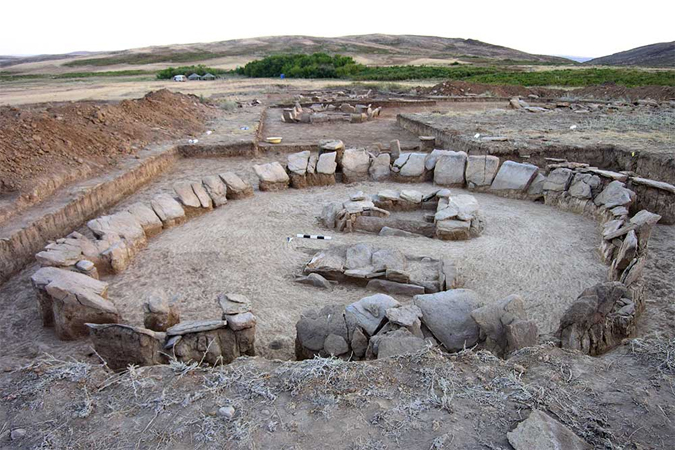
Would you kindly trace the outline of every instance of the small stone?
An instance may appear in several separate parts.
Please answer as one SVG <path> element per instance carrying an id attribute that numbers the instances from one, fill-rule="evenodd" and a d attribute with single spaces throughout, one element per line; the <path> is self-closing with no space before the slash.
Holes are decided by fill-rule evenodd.
<path id="1" fill-rule="evenodd" d="M 421 192 L 413 190 L 401 190 L 400 195 L 401 199 L 408 201 L 412 203 L 421 203 L 422 201 L 423 195 Z"/>
<path id="2" fill-rule="evenodd" d="M 19 428 L 12 430 L 10 434 L 11 440 L 17 440 L 21 439 L 25 437 L 27 433 L 25 429 Z"/>
<path id="3" fill-rule="evenodd" d="M 218 413 L 219 416 L 223 418 L 228 420 L 232 419 L 235 413 L 235 408 L 231 406 L 226 406 L 219 408 Z"/>
<path id="4" fill-rule="evenodd" d="M 228 325 L 232 330 L 237 331 L 241 330 L 255 327 L 257 320 L 256 316 L 249 312 L 237 314 L 231 315 L 224 315 L 224 319 L 227 321 Z"/>

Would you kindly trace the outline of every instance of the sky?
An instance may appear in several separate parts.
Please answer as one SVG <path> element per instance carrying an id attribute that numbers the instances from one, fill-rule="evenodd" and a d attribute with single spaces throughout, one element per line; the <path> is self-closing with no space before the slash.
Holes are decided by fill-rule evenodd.
<path id="1" fill-rule="evenodd" d="M 644 45 L 675 40 L 675 1 L 575 0 L 556 1 L 536 0 L 411 1 L 391 0 L 387 2 L 370 0 L 310 1 L 301 0 L 281 1 L 259 0 L 255 1 L 135 0 L 98 1 L 94 0 L 44 0 L 20 1 L 2 0 L 0 11 L 0 55 L 58 54 L 79 51 L 102 51 L 181 43 L 209 42 L 251 37 L 280 35 L 339 36 L 376 33 L 429 35 L 456 38 L 469 38 L 539 54 L 597 57 Z"/>

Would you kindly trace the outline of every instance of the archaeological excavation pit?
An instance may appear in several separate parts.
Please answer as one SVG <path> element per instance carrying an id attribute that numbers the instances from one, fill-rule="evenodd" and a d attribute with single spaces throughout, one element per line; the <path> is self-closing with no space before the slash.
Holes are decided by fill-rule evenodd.
<path id="1" fill-rule="evenodd" d="M 594 220 L 545 205 L 452 188 L 453 194 L 474 196 L 480 203 L 487 225 L 479 237 L 465 241 L 444 241 L 423 237 L 380 236 L 369 233 L 334 233 L 319 222 L 325 203 L 344 201 L 359 190 L 372 195 L 385 190 L 413 189 L 428 195 L 439 189 L 429 183 L 405 184 L 386 182 L 363 182 L 299 190 L 291 189 L 275 192 L 257 192 L 252 197 L 236 200 L 194 217 L 149 239 L 147 247 L 137 253 L 127 268 L 117 274 L 103 277 L 109 284 L 109 297 L 127 324 L 143 327 L 143 302 L 153 292 L 159 288 L 175 299 L 182 321 L 216 318 L 221 315 L 216 298 L 224 292 L 241 293 L 250 299 L 256 318 L 256 353 L 262 356 L 287 359 L 294 358 L 295 325 L 305 310 L 336 303 L 348 305 L 369 294 L 362 287 L 345 283 L 324 290 L 294 282 L 311 255 L 336 243 L 344 245 L 366 244 L 394 249 L 412 258 L 450 259 L 458 266 L 464 287 L 476 292 L 484 304 L 491 304 L 515 293 L 523 297 L 528 314 L 544 335 L 554 333 L 562 314 L 584 288 L 604 280 L 607 268 L 597 257 L 599 230 Z M 212 174 L 234 172 L 253 185 L 258 184 L 252 166 L 257 161 L 239 157 L 222 159 L 186 159 L 176 171 L 164 175 L 147 187 L 132 195 L 109 213 L 119 212 L 138 202 L 149 202 L 155 195 L 171 192 L 175 183 L 192 182 Z M 286 240 L 298 233 L 332 235 L 333 241 Z M 394 295 L 403 303 L 410 302 L 410 295 Z"/>
<path id="2" fill-rule="evenodd" d="M 357 359 L 378 357 L 379 343 L 384 343 L 383 357 L 433 344 L 450 351 L 477 346 L 503 357 L 522 347 L 550 341 L 598 355 L 635 331 L 635 319 L 643 307 L 640 286 L 650 228 L 660 217 L 634 207 L 646 202 L 629 189 L 642 182 L 625 174 L 557 160 L 544 168 L 495 156 L 429 148 L 434 136 L 419 136 L 417 147 L 408 140 L 406 151 L 398 140 L 365 148 L 347 148 L 341 140 L 323 139 L 313 145 L 290 145 L 245 156 L 241 147 L 223 151 L 229 157 L 188 157 L 198 150 L 188 147 L 181 150 L 186 157 L 99 217 L 38 252 L 37 261 L 48 269 L 33 276 L 43 325 L 55 327 L 58 338 L 75 341 L 91 333 L 100 355 L 125 354 L 125 345 L 143 350 L 117 361 L 117 370 L 131 363 L 162 364 L 172 355 L 188 363 L 201 353 L 206 364 L 228 363 L 239 356 L 256 354 L 267 358 L 290 359 L 329 355 Z M 591 331 L 592 326 L 575 316 L 575 306 L 589 296 L 607 303 L 609 330 Z M 93 279 L 84 291 L 71 290 L 72 279 L 53 281 L 54 265 Z M 406 261 L 404 267 L 375 267 L 375 253 L 387 251 Z M 310 266 L 317 256 L 338 252 L 337 267 L 314 271 Z M 368 248 L 369 260 L 353 268 L 347 255 L 356 248 Z M 63 322 L 79 304 L 93 307 L 76 323 Z M 227 309 L 220 298 L 243 295 L 246 307 Z M 623 283 L 623 290 L 611 287 L 588 289 L 608 280 Z M 331 240 L 292 239 L 297 235 L 329 235 Z M 442 330 L 454 321 L 461 328 L 449 335 Z M 168 324 L 151 328 L 153 314 Z M 455 318 L 443 314 L 449 310 L 458 312 Z M 166 300 L 153 305 L 158 296 Z"/>

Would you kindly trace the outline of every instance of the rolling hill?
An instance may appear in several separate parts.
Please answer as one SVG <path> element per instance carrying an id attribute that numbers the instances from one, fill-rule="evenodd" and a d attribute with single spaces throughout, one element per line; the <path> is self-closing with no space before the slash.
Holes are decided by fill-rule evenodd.
<path id="1" fill-rule="evenodd" d="M 675 67 L 675 41 L 671 42 L 658 43 L 640 47 L 593 59 L 584 63 L 590 65 L 638 66 L 651 67 Z"/>
<path id="2" fill-rule="evenodd" d="M 182 44 L 150 47 L 111 52 L 98 52 L 94 54 L 43 55 L 29 58 L 13 58 L 2 62 L 5 67 L 15 67 L 19 70 L 28 63 L 43 62 L 52 60 L 52 70 L 55 66 L 65 70 L 81 70 L 85 68 L 100 70 L 114 66 L 126 66 L 137 68 L 144 66 L 195 64 L 207 64 L 216 67 L 224 67 L 246 63 L 251 60 L 274 54 L 287 53 L 312 53 L 316 52 L 339 53 L 350 56 L 365 64 L 381 65 L 412 64 L 445 65 L 453 63 L 496 63 L 569 64 L 574 63 L 566 58 L 533 54 L 472 39 L 448 38 L 425 36 L 372 34 L 331 38 L 302 36 L 280 36 L 233 40 L 208 43 Z"/>

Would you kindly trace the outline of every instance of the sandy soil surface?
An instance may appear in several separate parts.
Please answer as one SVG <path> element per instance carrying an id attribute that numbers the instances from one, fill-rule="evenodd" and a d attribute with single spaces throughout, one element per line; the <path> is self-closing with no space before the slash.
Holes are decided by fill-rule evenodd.
<path id="1" fill-rule="evenodd" d="M 670 153 L 675 145 L 675 135 L 671 132 L 675 126 L 675 108 L 665 107 L 642 106 L 638 107 L 626 106 L 619 109 L 609 109 L 601 105 L 593 107 L 580 107 L 582 114 L 569 108 L 559 108 L 549 111 L 532 113 L 521 110 L 507 109 L 508 104 L 503 104 L 489 111 L 453 110 L 440 114 L 416 114 L 415 118 L 435 127 L 457 133 L 467 140 L 472 140 L 476 133 L 486 136 L 497 136 L 509 138 L 507 142 L 488 142 L 492 149 L 504 147 L 525 149 L 529 148 L 538 149 L 560 145 L 587 147 L 611 144 L 644 152 Z"/>
<path id="2" fill-rule="evenodd" d="M 29 80 L 0 82 L 0 105 L 18 105 L 34 103 L 91 100 L 119 100 L 141 97 L 151 90 L 166 89 L 187 94 L 201 95 L 208 97 L 214 94 L 246 98 L 260 97 L 277 91 L 282 88 L 290 90 L 307 91 L 322 89 L 328 86 L 349 86 L 353 82 L 340 80 L 264 79 L 250 79 L 244 78 L 222 79 L 209 82 L 198 81 L 181 83 L 165 80 L 158 80 L 153 77 L 144 76 L 140 77 L 117 77 L 113 78 Z M 431 86 L 435 81 L 396 82 L 401 86 Z"/>
<path id="3" fill-rule="evenodd" d="M 425 107 L 408 106 L 404 107 L 390 107 L 384 106 L 379 117 L 367 122 L 356 124 L 345 122 L 339 122 L 308 124 L 299 123 L 291 124 L 284 123 L 281 119 L 282 113 L 282 108 L 268 108 L 263 131 L 263 138 L 274 136 L 282 136 L 284 144 L 313 144 L 322 139 L 341 139 L 347 147 L 367 147 L 378 142 L 388 147 L 391 140 L 398 139 L 404 149 L 420 145 L 419 136 L 405 130 L 398 126 L 396 120 L 397 115 L 402 113 L 443 114 L 451 111 L 466 113 L 476 113 L 490 110 L 504 106 L 502 102 L 492 102 L 458 103 L 438 100 L 436 105 Z M 364 100 L 365 105 L 369 102 Z"/>

